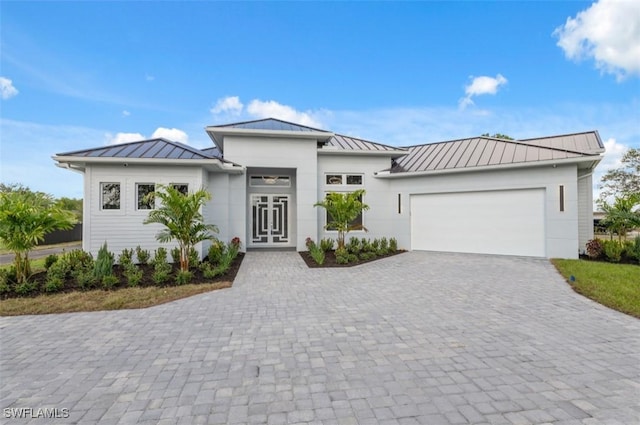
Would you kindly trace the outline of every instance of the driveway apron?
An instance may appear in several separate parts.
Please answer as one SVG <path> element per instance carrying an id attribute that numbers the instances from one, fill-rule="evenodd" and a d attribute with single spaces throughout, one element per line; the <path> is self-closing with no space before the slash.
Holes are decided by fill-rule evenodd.
<path id="1" fill-rule="evenodd" d="M 537 424 L 582 425 L 640 424 L 640 321 L 599 305 L 573 292 L 546 259 L 424 252 L 410 252 L 353 268 L 308 269 L 296 252 L 248 252 L 233 287 L 147 309 L 0 318 L 0 370 L 2 423 L 28 424 L 249 424 Z"/>

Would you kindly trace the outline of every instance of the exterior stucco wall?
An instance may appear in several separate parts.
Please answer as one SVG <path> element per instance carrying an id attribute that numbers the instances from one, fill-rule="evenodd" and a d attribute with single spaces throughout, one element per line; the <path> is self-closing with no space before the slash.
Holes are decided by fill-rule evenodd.
<path id="1" fill-rule="evenodd" d="M 586 244 L 589 240 L 594 238 L 593 209 L 593 187 L 591 170 L 585 170 L 579 174 L 578 178 L 579 210 L 579 244 L 580 252 L 583 253 L 586 248 Z"/>
<path id="2" fill-rule="evenodd" d="M 366 191 L 363 202 L 371 208 L 363 213 L 363 224 L 369 232 L 359 231 L 348 232 L 347 238 L 354 237 L 374 239 L 384 237 L 389 238 L 394 237 L 398 239 L 396 219 L 398 215 L 397 210 L 397 194 L 390 190 L 391 181 L 377 178 L 373 175 L 378 171 L 389 167 L 391 163 L 388 157 L 356 155 L 343 156 L 331 155 L 319 155 L 318 160 L 317 187 L 318 189 L 316 197 L 312 204 L 323 199 L 327 192 L 351 192 L 357 189 L 362 189 Z M 363 187 L 326 185 L 326 174 L 363 174 Z M 316 207 L 317 230 L 319 239 L 326 238 L 336 239 L 338 232 L 325 230 L 326 220 L 326 214 L 324 208 Z"/>
<path id="3" fill-rule="evenodd" d="M 301 139 L 236 136 L 226 136 L 224 142 L 225 150 L 224 155 L 226 160 L 241 164 L 246 167 L 275 168 L 295 169 L 295 197 L 297 201 L 292 212 L 292 218 L 295 217 L 295 240 L 292 245 L 298 250 L 306 250 L 305 239 L 308 235 L 315 239 L 317 234 L 315 203 L 317 192 L 317 144 L 316 140 Z M 244 246 L 248 240 L 249 235 L 247 211 L 247 188 L 246 175 L 230 176 L 230 228 L 234 235 L 240 235 Z"/>
<path id="4" fill-rule="evenodd" d="M 410 205 L 410 195 L 415 194 L 443 193 L 513 189 L 545 188 L 545 223 L 546 257 L 578 258 L 579 242 L 578 226 L 579 214 L 577 168 L 574 163 L 564 166 L 532 167 L 501 170 L 487 170 L 479 172 L 452 173 L 389 179 L 391 183 L 390 189 L 392 193 L 402 193 L 402 211 L 394 221 L 397 225 L 399 247 L 411 250 Z M 560 212 L 559 185 L 564 185 L 565 203 L 564 211 Z"/>
<path id="5" fill-rule="evenodd" d="M 83 237 L 83 249 L 91 253 L 95 257 L 101 245 L 106 241 L 108 245 L 109 250 L 117 256 L 123 249 L 130 249 L 140 245 L 143 249 L 153 250 L 160 246 L 171 248 L 176 245 L 174 243 L 162 244 L 156 241 L 155 236 L 162 226 L 155 224 L 144 225 L 143 222 L 148 215 L 149 210 L 137 210 L 136 197 L 136 183 L 151 183 L 167 185 L 173 183 L 187 183 L 190 191 L 204 186 L 202 169 L 198 167 L 179 167 L 131 165 L 127 166 L 119 165 L 92 165 L 85 171 L 85 190 L 84 197 L 85 203 Z M 120 210 L 101 210 L 100 182 L 120 183 Z"/>

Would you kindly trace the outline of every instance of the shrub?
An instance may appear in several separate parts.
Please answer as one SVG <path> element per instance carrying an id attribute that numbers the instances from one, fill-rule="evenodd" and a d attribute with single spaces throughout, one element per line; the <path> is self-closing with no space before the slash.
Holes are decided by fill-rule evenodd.
<path id="1" fill-rule="evenodd" d="M 58 292 L 63 289 L 65 282 L 66 281 L 62 279 L 59 277 L 55 276 L 51 278 L 47 278 L 47 279 L 44 285 L 44 291 L 50 293 Z"/>
<path id="2" fill-rule="evenodd" d="M 49 254 L 45 259 L 45 269 L 47 269 L 47 270 L 58 260 L 58 256 L 55 254 Z"/>
<path id="3" fill-rule="evenodd" d="M 138 245 L 135 249 L 137 261 L 140 264 L 146 265 L 148 262 L 150 258 L 150 253 L 147 249 L 142 249 L 140 245 Z"/>
<path id="4" fill-rule="evenodd" d="M 324 263 L 325 259 L 325 251 L 320 247 L 314 244 L 313 243 L 310 247 L 309 245 L 309 250 L 310 254 L 313 259 L 318 265 L 322 265 Z"/>
<path id="5" fill-rule="evenodd" d="M 215 265 L 219 263 L 223 252 L 225 248 L 225 246 L 223 242 L 215 238 L 211 242 L 211 244 L 208 250 L 207 258 L 209 263 L 212 265 Z"/>
<path id="6" fill-rule="evenodd" d="M 201 270 L 205 279 L 212 279 L 219 275 L 220 270 L 209 262 L 203 262 L 200 266 L 200 270 Z"/>
<path id="7" fill-rule="evenodd" d="M 379 241 L 376 237 L 371 243 L 371 251 L 376 253 L 379 251 L 380 247 L 380 239 Z"/>
<path id="8" fill-rule="evenodd" d="M 170 254 L 172 259 L 172 263 L 175 264 L 180 264 L 180 249 L 177 247 L 175 247 L 171 249 Z"/>
<path id="9" fill-rule="evenodd" d="M 117 261 L 121 266 L 125 266 L 133 263 L 133 256 L 134 252 L 133 249 L 123 249 L 119 256 L 118 257 L 118 261 Z"/>
<path id="10" fill-rule="evenodd" d="M 101 247 L 98 252 L 97 258 L 94 264 L 93 273 L 97 280 L 101 280 L 107 276 L 111 276 L 113 273 L 114 258 L 113 254 L 109 252 L 107 246 L 106 241 Z"/>
<path id="11" fill-rule="evenodd" d="M 604 240 L 603 243 L 603 248 L 606 259 L 611 262 L 620 262 L 623 250 L 623 245 L 618 242 L 619 241 L 613 240 Z"/>
<path id="12" fill-rule="evenodd" d="M 359 259 L 363 261 L 367 261 L 375 259 L 377 257 L 376 253 L 372 252 L 363 252 L 359 254 Z"/>
<path id="13" fill-rule="evenodd" d="M 389 245 L 388 241 L 386 237 L 382 237 L 380 241 L 380 247 L 378 251 L 378 254 L 381 255 L 385 255 L 389 253 Z"/>
<path id="14" fill-rule="evenodd" d="M 189 262 L 190 267 L 197 267 L 197 266 L 200 262 L 200 258 L 199 254 L 195 248 L 191 246 L 188 252 Z"/>
<path id="15" fill-rule="evenodd" d="M 170 265 L 167 260 L 167 252 L 166 248 L 160 247 L 156 249 L 152 262 L 154 267 L 154 271 L 152 277 L 153 281 L 157 284 L 161 284 L 166 282 L 169 278 L 172 269 Z"/>
<path id="16" fill-rule="evenodd" d="M 175 280 L 176 284 L 181 285 L 182 285 L 186 284 L 190 282 L 194 274 L 190 271 L 179 270 L 175 276 Z"/>
<path id="17" fill-rule="evenodd" d="M 394 253 L 398 250 L 398 246 L 397 241 L 395 238 L 390 238 L 389 241 L 389 251 L 393 253 Z"/>
<path id="18" fill-rule="evenodd" d="M 348 254 L 348 263 L 357 262 L 358 260 L 358 255 L 354 254 Z"/>
<path id="19" fill-rule="evenodd" d="M 9 271 L 6 269 L 0 269 L 0 294 L 10 292 L 11 288 L 11 282 L 9 279 Z"/>
<path id="20" fill-rule="evenodd" d="M 106 275 L 104 276 L 103 276 L 101 281 L 104 289 L 111 289 L 120 282 L 117 276 L 113 275 Z"/>
<path id="21" fill-rule="evenodd" d="M 305 240 L 305 245 L 309 250 L 312 245 L 315 245 L 315 242 L 310 238 L 312 237 L 307 237 Z"/>
<path id="22" fill-rule="evenodd" d="M 138 286 L 142 280 L 143 276 L 143 272 L 140 267 L 132 263 L 127 263 L 124 268 L 123 274 L 127 281 L 128 286 L 133 287 Z"/>
<path id="23" fill-rule="evenodd" d="M 63 261 L 69 266 L 69 271 L 73 273 L 73 272 L 87 268 L 92 268 L 94 263 L 93 256 L 89 253 L 79 249 L 75 249 L 66 253 L 59 257 L 58 261 Z"/>
<path id="24" fill-rule="evenodd" d="M 361 246 L 360 241 L 359 239 L 355 237 L 351 237 L 348 242 L 345 246 L 347 250 L 350 254 L 354 254 L 356 255 L 360 253 L 361 251 Z"/>
<path id="25" fill-rule="evenodd" d="M 27 295 L 35 291 L 38 285 L 34 282 L 25 281 L 15 286 L 15 292 L 20 295 Z"/>
<path id="26" fill-rule="evenodd" d="M 346 248 L 337 248 L 335 251 L 336 262 L 339 264 L 347 264 L 349 261 L 349 254 Z"/>
<path id="27" fill-rule="evenodd" d="M 236 251 L 239 251 L 241 247 L 241 241 L 239 237 L 234 237 L 231 241 L 230 243 L 235 246 Z"/>
<path id="28" fill-rule="evenodd" d="M 94 275 L 92 270 L 78 270 L 74 273 L 74 277 L 78 286 L 84 290 L 93 288 L 96 286 L 97 280 Z"/>
<path id="29" fill-rule="evenodd" d="M 333 250 L 334 246 L 334 240 L 330 238 L 324 238 L 320 240 L 320 248 L 325 252 L 327 252 Z"/>
<path id="30" fill-rule="evenodd" d="M 636 260 L 640 263 L 640 234 L 633 239 L 632 246 L 629 253 L 630 257 Z"/>
<path id="31" fill-rule="evenodd" d="M 374 252 L 375 250 L 372 245 L 372 243 L 368 240 L 370 239 L 363 238 L 361 239 L 360 250 L 362 252 Z"/>
<path id="32" fill-rule="evenodd" d="M 586 253 L 589 258 L 594 259 L 600 259 L 603 255 L 604 251 L 602 241 L 598 239 L 592 239 L 587 242 L 586 247 Z"/>

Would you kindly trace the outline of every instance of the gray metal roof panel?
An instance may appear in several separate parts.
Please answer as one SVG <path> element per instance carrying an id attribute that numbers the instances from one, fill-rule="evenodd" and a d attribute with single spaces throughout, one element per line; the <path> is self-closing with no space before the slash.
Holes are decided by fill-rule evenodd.
<path id="1" fill-rule="evenodd" d="M 543 137 L 518 140 L 520 142 L 536 146 L 560 149 L 580 153 L 595 154 L 604 152 L 604 146 L 597 130 L 579 133 Z"/>
<path id="2" fill-rule="evenodd" d="M 499 139 L 487 137 L 481 137 L 455 140 L 409 147 L 409 153 L 394 161 L 391 171 L 395 173 L 406 172 L 433 171 L 438 170 L 533 162 L 555 159 L 565 159 L 586 156 L 597 156 L 600 152 L 595 152 L 595 147 L 600 139 L 596 132 L 564 136 L 543 138 L 526 141 Z M 575 151 L 578 148 L 582 149 L 586 146 L 593 151 L 586 152 Z"/>
<path id="3" fill-rule="evenodd" d="M 327 145 L 346 150 L 380 151 L 386 151 L 393 152 L 391 151 L 401 150 L 401 148 L 391 146 L 354 137 L 339 134 L 335 134 L 328 140 Z"/>
<path id="4" fill-rule="evenodd" d="M 150 139 L 140 141 L 90 149 L 80 150 L 57 154 L 57 156 L 70 156 L 92 158 L 135 158 L 164 159 L 211 159 L 216 157 L 208 153 L 178 142 L 171 141 L 164 139 Z"/>
<path id="5" fill-rule="evenodd" d="M 327 131 L 286 121 L 273 118 L 267 118 L 265 119 L 255 120 L 216 126 L 211 127 L 224 128 L 232 128 L 256 130 L 290 131 L 316 132 L 317 131 L 323 132 Z"/>

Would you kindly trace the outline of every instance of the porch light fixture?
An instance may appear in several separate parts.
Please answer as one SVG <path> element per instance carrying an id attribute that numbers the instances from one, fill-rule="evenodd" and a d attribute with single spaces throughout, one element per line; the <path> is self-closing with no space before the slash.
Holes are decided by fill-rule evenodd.
<path id="1" fill-rule="evenodd" d="M 262 176 L 262 179 L 265 184 L 271 185 L 276 184 L 279 178 L 278 176 Z"/>

